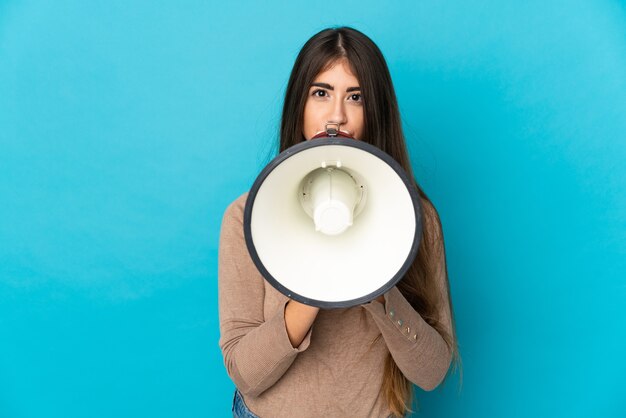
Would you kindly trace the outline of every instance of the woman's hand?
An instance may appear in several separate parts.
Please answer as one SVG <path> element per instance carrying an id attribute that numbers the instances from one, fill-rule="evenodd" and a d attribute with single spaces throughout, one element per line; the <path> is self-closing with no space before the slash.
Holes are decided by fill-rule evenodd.
<path id="1" fill-rule="evenodd" d="M 319 312 L 320 308 L 303 304 L 292 299 L 287 302 L 285 309 L 285 321 L 287 333 L 290 341 L 294 348 L 298 347 L 304 339 Z"/>
<path id="2" fill-rule="evenodd" d="M 385 303 L 384 295 L 382 295 L 377 298 L 375 299 L 384 305 Z"/>

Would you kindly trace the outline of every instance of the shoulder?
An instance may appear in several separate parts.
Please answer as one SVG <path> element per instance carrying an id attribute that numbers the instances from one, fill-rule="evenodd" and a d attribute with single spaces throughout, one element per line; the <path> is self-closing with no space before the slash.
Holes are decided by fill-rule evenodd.
<path id="1" fill-rule="evenodd" d="M 422 221 L 424 229 L 423 232 L 423 236 L 425 244 L 434 248 L 440 251 L 443 246 L 443 228 L 439 214 L 433 203 L 427 198 L 421 197 L 422 214 L 423 218 Z"/>
<path id="2" fill-rule="evenodd" d="M 420 200 L 424 221 L 429 223 L 431 225 L 436 226 L 441 230 L 441 223 L 438 211 L 432 202 L 427 198 L 422 197 Z"/>
<path id="3" fill-rule="evenodd" d="M 246 202 L 248 196 L 248 192 L 245 192 L 229 204 L 226 208 L 224 212 L 224 219 L 233 218 L 242 220 Z"/>
<path id="4" fill-rule="evenodd" d="M 429 199 L 424 197 L 420 197 L 420 203 L 422 207 L 422 209 L 426 216 L 430 216 L 434 213 L 436 214 L 436 210 L 434 205 Z M 427 215 L 426 214 L 427 212 L 429 214 Z"/>
<path id="5" fill-rule="evenodd" d="M 223 235 L 229 235 L 234 234 L 237 236 L 243 235 L 243 229 L 244 211 L 248 193 L 248 191 L 238 197 L 227 206 L 222 216 L 221 229 Z"/>

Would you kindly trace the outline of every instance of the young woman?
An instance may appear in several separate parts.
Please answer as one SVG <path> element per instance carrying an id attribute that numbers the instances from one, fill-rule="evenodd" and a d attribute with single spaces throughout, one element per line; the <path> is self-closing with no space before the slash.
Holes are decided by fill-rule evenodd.
<path id="1" fill-rule="evenodd" d="M 242 222 L 247 194 L 242 195 L 227 208 L 222 223 L 219 254 L 219 281 L 220 345 L 229 375 L 237 387 L 233 407 L 234 417 L 376 417 L 403 416 L 411 411 L 414 384 L 428 391 L 437 387 L 447 374 L 451 362 L 459 359 L 447 274 L 442 228 L 436 209 L 416 182 L 423 209 L 422 241 L 416 259 L 403 279 L 386 294 L 368 303 L 345 309 L 321 309 L 290 300 L 266 282 L 256 268 L 246 248 Z M 402 130 L 396 98 L 387 66 L 380 49 L 366 36 L 352 28 L 323 29 L 304 45 L 295 62 L 286 91 L 280 130 L 280 152 L 302 141 L 311 139 L 331 126 L 341 131 L 343 135 L 373 144 L 393 157 L 413 177 Z"/>

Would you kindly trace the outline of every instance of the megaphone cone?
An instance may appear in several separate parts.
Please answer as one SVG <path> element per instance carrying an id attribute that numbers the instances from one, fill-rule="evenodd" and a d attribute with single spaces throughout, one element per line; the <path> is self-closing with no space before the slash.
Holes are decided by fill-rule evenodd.
<path id="1" fill-rule="evenodd" d="M 418 194 L 407 174 L 393 158 L 376 147 L 358 140 L 339 138 L 316 138 L 291 147 L 280 154 L 262 170 L 249 192 L 244 213 L 244 232 L 247 247 L 254 263 L 266 280 L 281 293 L 299 302 L 323 308 L 343 308 L 365 303 L 387 292 L 404 276 L 417 254 L 422 230 L 422 212 Z"/>

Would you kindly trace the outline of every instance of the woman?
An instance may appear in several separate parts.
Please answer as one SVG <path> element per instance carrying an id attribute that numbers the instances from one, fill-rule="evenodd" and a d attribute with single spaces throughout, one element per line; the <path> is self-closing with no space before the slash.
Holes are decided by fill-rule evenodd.
<path id="1" fill-rule="evenodd" d="M 246 193 L 227 208 L 222 223 L 219 258 L 219 276 L 220 344 L 228 373 L 237 387 L 233 408 L 235 417 L 370 417 L 403 416 L 409 412 L 413 396 L 412 383 L 428 391 L 438 386 L 448 372 L 451 361 L 459 358 L 449 292 L 442 230 L 437 211 L 416 183 L 423 209 L 423 236 L 417 257 L 405 277 L 386 294 L 368 303 L 346 309 L 321 310 L 287 298 L 266 282 L 256 268 L 246 248 L 242 224 Z M 309 140 L 330 127 L 340 130 L 343 135 L 372 144 L 389 154 L 413 177 L 402 131 L 397 103 L 387 65 L 378 47 L 366 35 L 346 27 L 320 31 L 304 45 L 295 62 L 286 91 L 280 131 L 280 152 L 304 140 Z"/>

